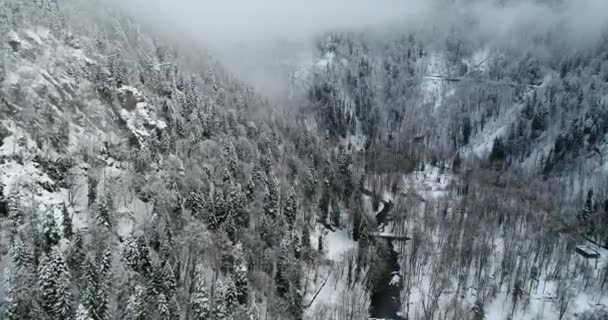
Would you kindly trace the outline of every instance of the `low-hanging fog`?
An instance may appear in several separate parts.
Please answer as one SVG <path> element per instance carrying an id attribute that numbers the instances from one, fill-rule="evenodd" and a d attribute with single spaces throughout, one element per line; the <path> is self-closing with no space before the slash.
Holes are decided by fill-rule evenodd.
<path id="1" fill-rule="evenodd" d="M 603 0 L 342 0 L 226 0 L 220 1 L 198 0 L 109 0 L 117 7 L 129 11 L 142 22 L 166 35 L 193 42 L 197 45 L 208 49 L 231 71 L 269 96 L 281 94 L 286 79 L 282 65 L 307 64 L 314 58 L 313 39 L 327 31 L 398 30 L 406 32 L 413 29 L 444 34 L 455 29 L 465 33 L 472 40 L 486 45 L 503 44 L 528 48 L 541 36 L 545 38 L 550 35 L 552 40 L 563 45 L 580 47 L 597 39 L 608 26 L 608 7 Z"/>

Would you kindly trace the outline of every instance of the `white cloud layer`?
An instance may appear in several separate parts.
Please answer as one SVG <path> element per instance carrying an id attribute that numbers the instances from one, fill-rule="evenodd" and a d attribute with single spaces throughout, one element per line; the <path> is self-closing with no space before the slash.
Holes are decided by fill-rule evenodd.
<path id="1" fill-rule="evenodd" d="M 260 86 L 274 86 L 277 82 L 263 83 L 262 79 L 275 79 L 281 77 L 270 66 L 276 67 L 276 61 L 284 57 L 310 59 L 312 54 L 311 39 L 326 31 L 381 29 L 391 26 L 406 31 L 410 28 L 432 30 L 443 32 L 458 26 L 472 39 L 485 42 L 501 42 L 511 45 L 525 46 L 550 32 L 556 40 L 563 40 L 571 46 L 580 46 L 596 41 L 608 27 L 608 0 L 602 0 L 269 0 L 106 0 L 131 13 L 142 22 L 168 35 L 196 42 L 212 51 L 229 68 L 240 76 Z M 468 27 L 462 28 L 466 20 Z"/>

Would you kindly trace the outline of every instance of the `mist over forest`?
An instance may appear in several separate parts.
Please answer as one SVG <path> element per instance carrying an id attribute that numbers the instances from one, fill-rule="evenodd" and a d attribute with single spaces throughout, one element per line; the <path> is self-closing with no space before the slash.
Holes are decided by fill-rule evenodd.
<path id="1" fill-rule="evenodd" d="M 371 320 L 608 320 L 608 15 L 608 4 L 603 0 L 249 0 L 2 0 L 0 8 L 0 319 L 117 320 Z"/>

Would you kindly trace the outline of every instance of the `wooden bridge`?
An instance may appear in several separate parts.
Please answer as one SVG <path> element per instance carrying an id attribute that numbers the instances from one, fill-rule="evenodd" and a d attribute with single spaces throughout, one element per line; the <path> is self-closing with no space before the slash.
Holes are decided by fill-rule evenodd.
<path id="1" fill-rule="evenodd" d="M 388 240 L 405 241 L 411 240 L 411 238 L 407 236 L 394 233 L 386 232 L 374 232 L 369 235 L 372 237 L 386 239 Z"/>

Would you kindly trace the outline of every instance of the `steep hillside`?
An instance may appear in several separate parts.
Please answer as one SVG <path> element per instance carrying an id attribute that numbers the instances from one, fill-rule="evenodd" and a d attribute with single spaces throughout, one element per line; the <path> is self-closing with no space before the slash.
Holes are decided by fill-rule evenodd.
<path id="1" fill-rule="evenodd" d="M 172 39 L 136 19 L 138 15 L 115 9 L 102 1 L 54 0 L 37 1 L 7 0 L 0 4 L 0 266 L 6 284 L 0 287 L 0 319 L 206 319 L 217 320 L 296 319 L 601 319 L 607 314 L 605 288 L 608 277 L 608 200 L 604 177 L 608 98 L 608 58 L 605 39 L 577 51 L 549 38 L 529 48 L 476 40 L 465 32 L 437 30 L 328 33 L 319 37 L 317 60 L 295 66 L 288 96 L 268 100 L 234 77 L 196 43 Z M 266 100 L 285 102 L 280 107 Z"/>
<path id="2" fill-rule="evenodd" d="M 98 6 L 68 1 L 40 3 L 38 8 L 20 0 L 0 3 L 3 53 L 1 86 L 0 211 L 1 265 L 7 284 L 0 293 L 2 300 L 1 312 L 6 319 L 173 319 L 177 318 L 218 319 L 295 318 L 302 319 L 305 307 L 312 310 L 314 284 L 303 280 L 303 276 L 322 265 L 325 271 L 333 263 L 312 248 L 311 237 L 327 231 L 316 226 L 313 212 L 321 189 L 329 194 L 329 185 L 321 183 L 317 172 L 336 172 L 335 151 L 315 134 L 287 126 L 271 114 L 263 119 L 256 115 L 270 109 L 252 90 L 226 75 L 208 56 L 191 48 L 181 49 L 142 31 L 135 22 L 117 12 Z M 332 208 L 338 209 L 333 193 L 343 193 L 343 187 L 332 181 Z"/>

